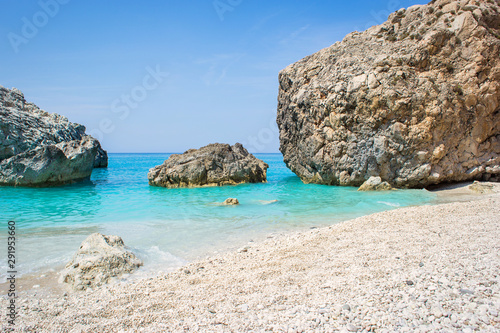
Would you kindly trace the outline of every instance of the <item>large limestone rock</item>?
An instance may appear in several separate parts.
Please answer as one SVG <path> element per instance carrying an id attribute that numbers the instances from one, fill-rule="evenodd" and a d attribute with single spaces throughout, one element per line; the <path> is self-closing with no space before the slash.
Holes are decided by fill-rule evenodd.
<path id="1" fill-rule="evenodd" d="M 40 109 L 35 105 L 26 101 L 23 94 L 15 88 L 10 90 L 0 86 L 0 185 L 38 186 L 57 185 L 89 178 L 93 167 L 107 167 L 107 154 L 101 147 L 98 141 L 85 134 L 85 126 L 69 122 L 67 118 L 56 114 L 50 114 Z"/>
<path id="2" fill-rule="evenodd" d="M 117 236 L 108 236 L 97 233 L 94 233 L 84 240 L 72 259 L 61 273 L 59 282 L 66 283 L 74 290 L 84 290 L 101 286 L 109 282 L 112 278 L 121 276 L 126 273 L 132 273 L 139 267 L 143 265 L 142 261 L 136 257 L 133 253 L 127 250 L 122 239 Z"/>
<path id="3" fill-rule="evenodd" d="M 266 172 L 269 166 L 249 153 L 241 144 L 237 143 L 233 146 L 217 143 L 208 145 L 199 149 L 191 149 L 182 154 L 176 154 L 172 155 L 161 165 L 151 169 L 148 174 L 149 185 L 160 186 L 169 188 L 231 185 L 243 183 L 258 183 L 267 181 Z"/>
<path id="4" fill-rule="evenodd" d="M 75 140 L 52 145 L 46 145 L 20 153 L 0 162 L 0 183 L 4 185 L 17 186 L 43 186 L 58 185 L 88 179 L 92 171 L 95 158 L 98 151 L 99 145 L 98 141 L 86 135 L 82 140 Z"/>
<path id="5" fill-rule="evenodd" d="M 500 171 L 500 7 L 498 1 L 460 1 L 438 0 L 426 5 L 418 5 L 392 13 L 387 22 L 361 33 L 355 32 L 346 36 L 344 40 L 303 59 L 279 72 L 280 89 L 277 120 L 280 132 L 280 148 L 287 166 L 306 183 L 359 186 L 373 175 L 398 187 L 418 188 L 433 184 L 478 179 L 499 181 Z"/>

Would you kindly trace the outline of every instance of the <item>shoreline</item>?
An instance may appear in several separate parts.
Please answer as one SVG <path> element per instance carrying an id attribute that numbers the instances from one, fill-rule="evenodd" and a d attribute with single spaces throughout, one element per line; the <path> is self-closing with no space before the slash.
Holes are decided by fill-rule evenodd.
<path id="1" fill-rule="evenodd" d="M 381 212 L 326 227 L 272 238 L 235 251 L 192 262 L 171 273 L 121 284 L 110 285 L 91 292 L 66 294 L 57 296 L 38 293 L 20 301 L 18 326 L 43 331 L 49 327 L 63 331 L 73 327 L 73 331 L 100 330 L 112 331 L 145 329 L 181 331 L 185 329 L 218 331 L 231 330 L 312 330 L 320 328 L 325 331 L 380 328 L 433 330 L 442 327 L 452 329 L 469 327 L 495 330 L 500 329 L 500 278 L 498 274 L 500 267 L 500 232 L 498 224 L 500 216 L 500 185 L 495 183 L 495 194 L 472 195 L 467 201 L 425 206 L 414 206 Z M 6 299 L 0 299 L 3 307 Z"/>
<path id="2" fill-rule="evenodd" d="M 289 235 L 306 232 L 312 229 L 319 229 L 345 222 L 352 220 L 356 218 L 347 218 L 332 224 L 325 222 L 331 220 L 325 216 L 323 222 L 319 221 L 316 225 L 290 230 L 276 230 L 266 234 L 258 235 L 247 242 L 242 241 L 232 244 L 227 244 L 222 248 L 213 248 L 199 254 L 189 259 L 178 257 L 178 261 L 184 261 L 184 264 L 164 270 L 160 270 L 147 267 L 143 267 L 139 268 L 139 272 L 129 275 L 125 278 L 118 278 L 119 281 L 127 284 L 133 281 L 155 277 L 159 274 L 167 274 L 181 268 L 190 263 L 205 260 L 211 257 L 226 254 L 237 251 L 242 248 L 265 242 L 268 239 L 285 237 Z M 64 268 L 65 264 L 61 264 L 53 267 L 47 267 L 40 271 L 31 273 L 26 273 L 16 279 L 21 292 L 26 295 L 62 296 L 66 292 L 72 291 L 64 285 L 58 282 L 59 276 L 59 272 Z M 447 184 L 438 186 L 429 192 L 437 194 L 437 201 L 431 205 L 466 200 L 473 200 L 481 198 L 481 195 L 467 190 L 467 186 L 473 182 L 465 182 L 456 184 Z M 393 207 L 381 212 L 402 208 L 393 205 Z M 7 282 L 0 283 L 0 288 L 6 288 Z M 419 206 L 407 206 L 410 207 L 421 207 Z"/>
<path id="3" fill-rule="evenodd" d="M 123 279 L 126 282 L 155 276 L 159 274 L 172 272 L 188 263 L 203 260 L 210 257 L 233 252 L 250 245 L 258 244 L 270 238 L 278 238 L 297 233 L 306 232 L 311 229 L 323 228 L 350 220 L 358 217 L 365 216 L 360 214 L 371 214 L 378 211 L 367 212 L 362 213 L 331 216 L 325 214 L 306 217 L 299 217 L 293 222 L 284 223 L 281 225 L 272 227 L 268 230 L 260 231 L 251 230 L 251 232 L 241 236 L 231 236 L 231 240 L 223 243 L 205 245 L 203 249 L 189 252 L 189 256 L 185 256 L 181 253 L 170 252 L 168 249 L 163 253 L 173 258 L 169 261 L 184 262 L 180 264 L 170 265 L 165 269 L 150 258 L 144 257 L 150 249 L 137 247 L 137 244 L 132 244 L 124 237 L 125 243 L 129 249 L 145 261 L 145 265 L 139 268 L 139 270 Z M 65 252 L 64 256 L 69 256 L 65 261 L 61 261 L 55 265 L 45 266 L 35 271 L 28 272 L 18 276 L 17 282 L 21 290 L 29 294 L 60 295 L 69 290 L 58 283 L 58 274 L 77 250 L 81 241 L 78 240 L 74 247 Z M 380 211 L 391 210 L 401 208 L 399 204 L 395 205 L 385 202 L 379 201 Z M 124 236 L 118 232 L 105 232 L 95 228 L 95 232 L 101 232 L 109 235 L 114 234 Z M 2 282 L 0 288 L 5 288 L 8 283 Z M 119 220 L 113 220 L 112 224 L 119 224 Z M 427 191 L 425 190 L 401 190 L 405 191 Z M 257 202 L 262 205 L 261 201 L 256 200 L 250 204 Z M 215 205 L 220 202 L 213 202 L 209 205 Z M 81 237 L 82 242 L 88 234 Z M 239 206 L 248 206 L 248 202 Z M 397 191 L 390 191 L 397 195 Z M 436 204 L 432 200 L 429 204 Z M 143 220 L 136 223 L 144 223 Z M 129 225 L 134 224 L 128 221 Z M 379 192 L 374 194 L 384 194 Z"/>

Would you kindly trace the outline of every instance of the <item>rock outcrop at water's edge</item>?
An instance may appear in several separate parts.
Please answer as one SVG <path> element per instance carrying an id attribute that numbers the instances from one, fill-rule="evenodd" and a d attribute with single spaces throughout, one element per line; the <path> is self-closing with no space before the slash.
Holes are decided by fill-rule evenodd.
<path id="1" fill-rule="evenodd" d="M 216 143 L 205 146 L 199 149 L 191 149 L 182 154 L 173 154 L 163 164 L 151 169 L 148 174 L 149 185 L 171 188 L 211 186 L 234 185 L 244 183 L 259 183 L 267 181 L 266 173 L 269 166 L 248 152 L 241 144 L 237 143 L 234 145 Z"/>
<path id="2" fill-rule="evenodd" d="M 131 252 L 126 249 L 123 240 L 117 236 L 108 236 L 97 233 L 94 233 L 84 240 L 72 259 L 61 273 L 59 282 L 68 284 L 74 290 L 84 290 L 101 286 L 109 282 L 112 278 L 121 276 L 123 274 L 133 272 L 144 263 Z"/>
<path id="3" fill-rule="evenodd" d="M 434 184 L 478 179 L 498 181 L 500 177 L 500 8 L 498 1 L 462 1 L 436 0 L 427 5 L 418 5 L 392 13 L 387 22 L 361 33 L 355 32 L 346 36 L 344 40 L 303 59 L 281 71 L 279 76 L 280 86 L 277 121 L 280 132 L 280 148 L 287 166 L 305 182 L 334 185 L 359 186 L 372 176 L 378 177 L 398 188 L 419 188 Z"/>
<path id="4" fill-rule="evenodd" d="M 0 162 L 0 181 L 2 185 L 19 186 L 47 186 L 63 184 L 88 179 L 92 171 L 95 159 L 99 146 L 99 142 L 88 135 L 81 140 L 75 140 L 52 145 L 46 145 L 35 148 L 13 156 Z"/>
<path id="5" fill-rule="evenodd" d="M 65 184 L 90 178 L 93 167 L 107 167 L 107 153 L 103 150 L 98 141 L 85 133 L 85 126 L 69 122 L 66 117 L 45 112 L 32 103 L 28 103 L 21 92 L 15 88 L 11 90 L 0 86 L 0 185 L 23 186 L 48 186 Z"/>

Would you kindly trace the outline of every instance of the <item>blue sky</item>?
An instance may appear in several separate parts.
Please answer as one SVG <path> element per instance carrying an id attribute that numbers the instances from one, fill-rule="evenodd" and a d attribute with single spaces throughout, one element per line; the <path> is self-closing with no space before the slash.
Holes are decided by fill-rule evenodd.
<path id="1" fill-rule="evenodd" d="M 46 111 L 65 115 L 71 121 L 83 124 L 111 152 L 180 152 L 215 142 L 233 143 L 242 142 L 251 152 L 278 152 L 279 140 L 275 122 L 279 71 L 294 62 L 340 40 L 348 33 L 382 23 L 393 10 L 426 2 L 411 0 L 318 1 L 224 0 L 170 1 L 140 1 L 52 0 L 30 1 L 0 0 L 0 84 L 8 88 L 15 87 L 23 91 L 27 100 L 33 102 Z"/>

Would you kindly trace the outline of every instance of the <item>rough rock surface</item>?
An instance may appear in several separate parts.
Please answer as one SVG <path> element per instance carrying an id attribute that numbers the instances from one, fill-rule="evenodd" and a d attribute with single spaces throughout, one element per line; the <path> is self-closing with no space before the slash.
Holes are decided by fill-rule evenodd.
<path id="1" fill-rule="evenodd" d="M 371 177 L 361 185 L 358 189 L 358 191 L 382 191 L 391 190 L 393 189 L 391 185 L 387 182 L 383 182 L 380 177 Z"/>
<path id="2" fill-rule="evenodd" d="M 231 185 L 243 183 L 252 183 L 267 182 L 266 171 L 269 166 L 249 153 L 241 144 L 237 143 L 233 146 L 217 143 L 208 145 L 199 149 L 191 149 L 182 154 L 176 154 L 172 155 L 163 164 L 151 169 L 148 174 L 149 185 L 171 188 Z"/>
<path id="3" fill-rule="evenodd" d="M 81 140 L 75 140 L 52 145 L 46 145 L 17 154 L 0 162 L 0 184 L 12 186 L 46 186 L 63 184 L 86 179 L 90 177 L 93 168 L 93 164 L 99 147 L 99 142 L 88 135 Z"/>
<path id="4" fill-rule="evenodd" d="M 107 152 L 99 145 L 99 147 L 96 154 L 93 166 L 95 168 L 107 168 L 108 164 L 108 159 Z"/>
<path id="5" fill-rule="evenodd" d="M 397 187 L 418 188 L 433 184 L 478 179 L 499 181 L 500 172 L 500 6 L 498 1 L 461 1 L 439 0 L 426 5 L 418 5 L 392 13 L 387 22 L 361 33 L 355 32 L 346 36 L 344 40 L 303 59 L 281 71 L 279 76 L 280 86 L 277 121 L 280 129 L 280 148 L 287 166 L 305 182 L 335 185 L 359 186 L 371 176 L 377 176 Z"/>
<path id="6" fill-rule="evenodd" d="M 477 181 L 474 181 L 474 183 L 468 186 L 469 189 L 474 192 L 480 194 L 492 193 L 495 191 L 493 190 L 494 186 L 493 185 L 484 183 L 481 183 Z"/>
<path id="7" fill-rule="evenodd" d="M 29 164 L 25 157 L 30 156 L 50 156 L 49 151 L 55 152 L 63 147 L 75 146 L 75 142 L 79 142 L 90 147 L 93 155 L 90 170 L 87 165 L 82 165 L 83 161 L 79 158 L 67 160 L 67 169 L 58 169 L 62 166 L 58 160 L 51 168 L 54 172 L 61 171 L 65 176 L 56 174 L 51 177 L 55 179 L 59 176 L 66 179 L 72 168 L 75 172 L 74 180 L 89 177 L 92 167 L 107 167 L 107 154 L 101 147 L 98 141 L 85 134 L 85 126 L 69 122 L 66 117 L 55 114 L 49 114 L 32 103 L 28 103 L 21 92 L 14 88 L 10 90 L 0 86 L 0 161 L 2 165 L 9 159 L 24 160 L 23 164 Z M 84 170 L 88 173 L 86 177 L 81 177 Z M 27 168 L 38 169 L 35 164 Z M 0 184 L 5 182 L 0 176 Z M 89 160 L 85 153 L 85 161 Z M 44 161 L 45 165 L 52 161 Z M 36 184 L 43 185 L 38 180 Z M 98 145 L 95 150 L 93 144 Z M 94 143 L 89 145 L 90 140 Z M 63 144 L 73 142 L 67 145 Z"/>
<path id="8" fill-rule="evenodd" d="M 125 273 L 132 273 L 139 267 L 143 265 L 142 261 L 136 257 L 133 253 L 125 249 L 124 241 L 119 236 L 108 236 L 97 233 L 96 232 L 83 241 L 79 249 L 61 273 L 60 282 L 69 284 L 70 287 L 75 290 L 84 290 L 97 287 L 109 282 L 111 278 L 120 276 Z"/>

